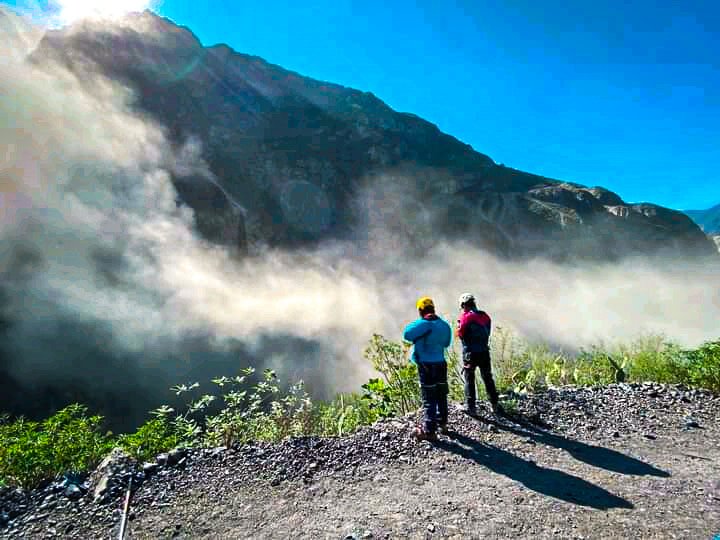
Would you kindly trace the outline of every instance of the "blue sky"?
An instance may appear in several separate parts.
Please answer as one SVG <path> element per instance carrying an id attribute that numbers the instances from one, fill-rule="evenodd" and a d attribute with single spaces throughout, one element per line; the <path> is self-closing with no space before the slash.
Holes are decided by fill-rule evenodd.
<path id="1" fill-rule="evenodd" d="M 532 0 L 423 1 L 265 0 L 258 2 L 164 0 L 155 10 L 194 31 L 205 45 L 223 43 L 309 76 L 372 92 L 397 110 L 418 114 L 502 164 L 555 178 L 611 188 L 630 202 L 649 201 L 675 208 L 706 208 L 720 201 L 720 5 L 715 1 L 660 2 L 645 0 L 576 1 Z"/>

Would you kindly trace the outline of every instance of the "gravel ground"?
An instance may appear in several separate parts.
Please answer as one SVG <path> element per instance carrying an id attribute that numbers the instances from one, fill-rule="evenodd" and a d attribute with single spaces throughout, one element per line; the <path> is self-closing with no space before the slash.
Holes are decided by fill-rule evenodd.
<path id="1" fill-rule="evenodd" d="M 520 399 L 515 413 L 499 419 L 487 411 L 476 419 L 451 410 L 451 433 L 435 444 L 415 442 L 408 436 L 415 417 L 384 421 L 348 437 L 329 439 L 296 439 L 277 444 L 244 445 L 234 449 L 193 450 L 160 456 L 157 463 L 128 472 L 132 465 L 116 457 L 81 487 L 54 484 L 30 493 L 0 491 L 0 538 L 118 538 L 124 486 L 132 475 L 136 488 L 133 493 L 127 538 L 510 538 L 673 538 L 712 539 L 720 529 L 720 397 L 705 392 L 654 384 L 621 384 L 598 389 L 561 388 Z"/>

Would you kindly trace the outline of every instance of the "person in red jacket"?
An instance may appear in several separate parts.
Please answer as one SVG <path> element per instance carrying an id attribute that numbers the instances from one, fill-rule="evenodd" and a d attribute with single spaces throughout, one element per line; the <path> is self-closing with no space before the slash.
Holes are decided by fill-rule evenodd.
<path id="1" fill-rule="evenodd" d="M 489 315 L 477 308 L 475 297 L 470 293 L 463 293 L 459 299 L 461 312 L 458 321 L 457 334 L 463 344 L 463 370 L 466 407 L 465 411 L 471 415 L 476 415 L 476 400 L 475 369 L 479 368 L 493 412 L 500 415 L 503 411 L 499 403 L 499 398 L 492 374 L 489 347 L 489 339 L 491 331 L 491 319 Z"/>

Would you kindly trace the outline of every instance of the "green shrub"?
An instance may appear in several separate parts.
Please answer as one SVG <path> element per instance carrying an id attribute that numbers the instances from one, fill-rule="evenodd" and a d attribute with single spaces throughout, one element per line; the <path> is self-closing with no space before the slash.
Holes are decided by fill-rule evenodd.
<path id="1" fill-rule="evenodd" d="M 118 442 L 121 447 L 130 455 L 139 460 L 147 461 L 151 459 L 158 454 L 165 452 L 174 448 L 180 443 L 180 437 L 177 432 L 172 423 L 168 421 L 166 417 L 159 417 L 150 420 L 143 424 L 135 433 L 131 434 L 121 435 Z"/>
<path id="2" fill-rule="evenodd" d="M 45 480 L 50 480 L 60 474 L 84 472 L 95 466 L 114 445 L 113 436 L 101 432 L 102 416 L 88 416 L 86 407 L 74 403 L 41 422 L 28 421 L 22 418 L 12 421 L 7 420 L 0 425 L 0 476 L 6 484 L 30 488 Z"/>
<path id="3" fill-rule="evenodd" d="M 454 347 L 449 349 L 446 354 L 446 358 L 448 369 L 449 399 L 455 401 L 462 401 L 464 398 L 464 381 L 462 371 L 462 354 Z"/>
<path id="4" fill-rule="evenodd" d="M 639 339 L 627 346 L 620 346 L 617 355 L 622 358 L 629 376 L 630 380 L 637 382 L 655 382 L 671 384 L 689 383 L 689 374 L 687 368 L 687 359 L 679 346 L 667 341 L 661 336 L 647 336 Z"/>
<path id="5" fill-rule="evenodd" d="M 290 387 L 286 392 L 282 392 L 275 371 L 265 370 L 260 381 L 250 386 L 248 379 L 255 372 L 253 368 L 246 368 L 241 376 L 233 377 L 223 377 L 212 380 L 223 392 L 220 398 L 221 406 L 219 412 L 205 415 L 203 428 L 198 428 L 194 436 L 201 444 L 212 446 L 223 444 L 227 446 L 254 440 L 278 441 L 291 436 L 305 436 L 316 434 L 320 424 L 318 419 L 319 411 L 305 390 L 302 381 Z M 201 411 L 209 404 L 213 396 L 204 396 L 196 403 Z"/>
<path id="6" fill-rule="evenodd" d="M 374 423 L 379 417 L 377 410 L 373 408 L 371 402 L 363 396 L 358 394 L 344 394 L 329 403 L 321 403 L 317 405 L 316 412 L 317 423 L 316 427 L 318 435 L 327 436 L 342 436 L 352 433 L 362 426 Z"/>
<path id="7" fill-rule="evenodd" d="M 525 346 L 510 330 L 498 325 L 493 331 L 489 345 L 494 376 L 497 388 L 501 392 L 512 390 L 530 390 L 532 383 L 535 379 L 535 374 L 531 372 L 532 366 L 528 363 L 528 359 L 523 354 Z M 484 396 L 484 387 L 479 380 L 478 396 Z"/>
<path id="8" fill-rule="evenodd" d="M 622 366 L 618 366 L 608 354 L 596 348 L 588 350 L 582 350 L 572 363 L 572 384 L 579 386 L 600 386 L 618 382 L 618 374 L 621 373 Z"/>
<path id="9" fill-rule="evenodd" d="M 717 341 L 707 342 L 697 349 L 686 353 L 688 361 L 687 367 L 688 375 L 691 384 L 711 390 L 720 393 L 720 340 Z"/>
<path id="10" fill-rule="evenodd" d="M 367 398 L 377 410 L 380 416 L 397 415 L 404 415 L 417 409 L 421 405 L 420 390 L 416 366 L 408 361 L 408 347 L 402 343 L 390 341 L 375 333 L 364 351 L 364 356 L 383 377 L 383 379 L 373 379 L 363 386 Z"/>
<path id="11" fill-rule="evenodd" d="M 395 416 L 399 414 L 402 404 L 397 401 L 397 391 L 389 384 L 382 379 L 376 378 L 371 378 L 368 382 L 362 385 L 364 391 L 363 398 L 376 418 L 385 418 Z"/>
<path id="12" fill-rule="evenodd" d="M 258 440 L 275 441 L 298 436 L 344 436 L 379 419 L 415 412 L 420 406 L 420 390 L 416 366 L 408 361 L 408 347 L 402 343 L 390 341 L 377 334 L 372 337 L 363 354 L 380 376 L 362 385 L 362 393 L 340 395 L 328 402 L 313 402 L 300 382 L 282 391 L 276 373 L 266 369 L 256 381 L 254 368 L 243 369 L 239 376 L 213 379 L 218 394 L 199 394 L 199 383 L 177 385 L 171 389 L 179 396 L 188 396 L 188 401 L 181 412 L 165 405 L 151 412 L 155 416 L 132 433 L 116 437 L 101 431 L 102 416 L 88 416 L 86 407 L 73 404 L 40 423 L 0 415 L 0 484 L 29 488 L 64 473 L 88 471 L 118 444 L 138 460 L 145 460 L 179 445 L 219 446 Z M 501 391 L 530 392 L 561 385 L 593 386 L 626 381 L 650 381 L 687 384 L 720 392 L 720 341 L 707 342 L 697 349 L 687 351 L 659 336 L 645 336 L 629 344 L 610 347 L 601 344 L 572 355 L 553 351 L 545 345 L 524 342 L 500 326 L 493 334 L 491 353 L 496 382 Z M 452 400 L 463 399 L 462 363 L 457 343 L 447 351 L 449 393 Z M 517 401 L 505 401 L 506 410 L 517 409 Z M 484 386 L 478 376 L 478 396 L 484 398 Z"/>

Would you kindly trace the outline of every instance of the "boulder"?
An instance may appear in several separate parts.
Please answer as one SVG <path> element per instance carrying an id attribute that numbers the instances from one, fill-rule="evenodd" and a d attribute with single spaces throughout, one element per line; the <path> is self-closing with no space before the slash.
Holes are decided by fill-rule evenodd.
<path id="1" fill-rule="evenodd" d="M 99 503 L 106 502 L 120 494 L 127 484 L 135 469 L 137 462 L 124 451 L 120 448 L 115 448 L 102 461 L 91 475 L 90 480 L 90 490 L 94 501 Z"/>

